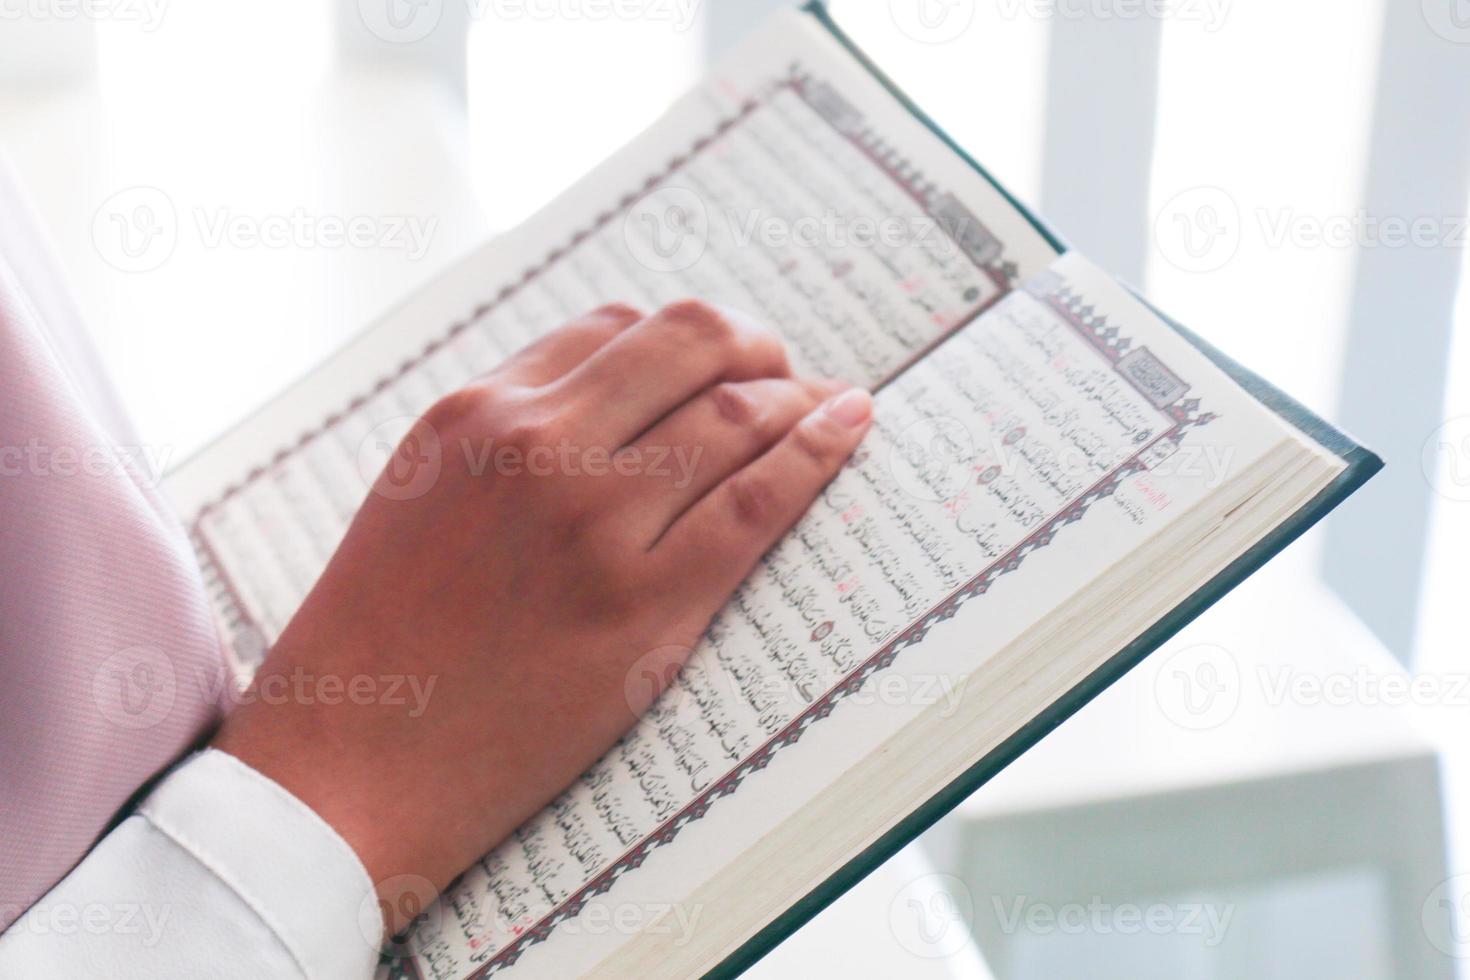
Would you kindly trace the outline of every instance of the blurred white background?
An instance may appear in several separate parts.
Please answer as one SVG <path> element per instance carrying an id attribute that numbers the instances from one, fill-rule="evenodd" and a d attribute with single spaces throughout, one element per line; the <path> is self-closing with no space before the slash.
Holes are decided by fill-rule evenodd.
<path id="1" fill-rule="evenodd" d="M 1368 490 L 935 829 L 756 968 L 769 977 L 833 969 L 867 976 L 1448 978 L 1470 963 L 1470 640 L 1463 613 L 1470 566 L 1470 319 L 1465 270 L 1470 174 L 1470 2 L 1452 0 L 833 0 L 832 12 L 882 66 L 1001 181 L 1074 242 L 1171 313 L 1380 452 L 1390 467 Z M 776 2 L 772 0 L 528 0 L 263 0 L 235 6 L 195 0 L 0 0 L 0 143 L 30 192 L 145 443 L 178 459 L 217 435 L 455 257 L 528 214 L 647 123 Z M 931 942 L 925 923 L 960 927 L 975 943 Z M 1192 682 L 1224 696 L 1227 710 L 1198 712 Z M 1158 913 L 1162 928 L 1127 928 L 1131 910 Z M 1214 933 L 1185 926 L 1210 914 L 1226 923 Z"/>

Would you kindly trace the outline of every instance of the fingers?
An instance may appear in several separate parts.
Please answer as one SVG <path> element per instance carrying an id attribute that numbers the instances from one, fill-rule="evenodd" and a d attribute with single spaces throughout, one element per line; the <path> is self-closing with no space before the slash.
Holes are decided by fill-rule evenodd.
<path id="1" fill-rule="evenodd" d="M 653 543 L 689 508 L 723 480 L 765 452 L 823 400 L 849 387 L 841 382 L 807 379 L 770 378 L 746 382 L 725 382 L 711 387 L 675 410 L 631 444 L 640 460 L 664 460 L 658 470 L 617 488 L 627 495 L 626 510 L 635 539 Z"/>
<path id="2" fill-rule="evenodd" d="M 746 576 L 758 560 L 799 519 L 856 448 L 871 424 L 872 398 L 865 390 L 852 389 L 833 397 L 802 419 L 775 445 L 755 461 L 728 477 L 684 513 L 654 547 L 654 554 L 689 572 L 687 579 L 717 608 Z"/>
<path id="3" fill-rule="evenodd" d="M 555 384 L 554 393 L 574 415 L 588 419 L 587 438 L 614 447 L 624 446 L 686 401 L 716 382 L 790 376 L 784 346 L 772 333 L 699 301 L 681 301 L 666 307 L 613 338 Z"/>
<path id="4" fill-rule="evenodd" d="M 580 364 L 623 331 L 644 319 L 642 311 L 628 305 L 615 303 L 600 307 L 543 336 L 512 356 L 486 376 L 529 387 L 537 387 L 551 384 Z"/>

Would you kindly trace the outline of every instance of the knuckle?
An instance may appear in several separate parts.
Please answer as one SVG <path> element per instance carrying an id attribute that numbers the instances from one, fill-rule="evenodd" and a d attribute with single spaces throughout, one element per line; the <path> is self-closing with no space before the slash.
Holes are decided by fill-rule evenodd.
<path id="1" fill-rule="evenodd" d="M 784 375 L 790 371 L 787 349 L 785 345 L 773 331 L 762 328 L 751 336 L 749 343 L 754 359 L 775 373 Z"/>
<path id="2" fill-rule="evenodd" d="M 516 450 L 524 457 L 543 447 L 553 446 L 558 438 L 556 429 L 553 425 L 542 419 L 519 417 L 507 420 L 497 428 L 495 439 L 500 445 Z"/>
<path id="3" fill-rule="evenodd" d="M 423 415 L 424 420 L 437 429 L 455 429 L 470 421 L 486 415 L 495 404 L 495 397 L 487 387 L 482 385 L 471 385 L 451 392 L 437 399 Z"/>
<path id="4" fill-rule="evenodd" d="M 748 475 L 733 477 L 728 486 L 729 505 L 735 521 L 740 525 L 762 527 L 770 524 L 777 509 L 777 496 L 771 483 L 764 478 Z"/>
<path id="5" fill-rule="evenodd" d="M 490 431 L 497 444 L 512 447 L 521 451 L 522 455 L 542 447 L 553 447 L 566 438 L 569 430 L 564 417 L 565 413 L 551 396 L 543 391 L 526 389 L 518 392 L 515 397 L 505 396 L 497 402 Z"/>
<path id="6" fill-rule="evenodd" d="M 603 320 L 611 320 L 625 325 L 637 322 L 644 319 L 645 314 L 638 308 L 624 302 L 611 302 L 599 306 L 589 314 L 590 317 Z"/>
<path id="7" fill-rule="evenodd" d="M 790 433 L 791 443 L 796 452 L 803 457 L 820 466 L 827 467 L 833 464 L 837 457 L 837 443 L 826 426 L 816 420 L 808 419 L 797 425 Z"/>
<path id="8" fill-rule="evenodd" d="M 695 299 L 686 299 L 676 301 L 664 307 L 659 316 L 678 330 L 679 335 L 687 335 L 702 343 L 713 343 L 733 347 L 737 342 L 737 329 L 725 315 L 708 303 Z"/>
<path id="9" fill-rule="evenodd" d="M 831 397 L 839 394 L 849 386 L 844 383 L 834 379 L 812 378 L 805 378 L 800 381 L 801 386 L 809 401 L 813 407 Z"/>
<path id="10" fill-rule="evenodd" d="M 753 424 L 760 414 L 760 409 L 754 398 L 746 388 L 735 383 L 723 382 L 710 389 L 709 397 L 720 419 L 732 425 L 744 427 Z"/>
<path id="11" fill-rule="evenodd" d="M 780 337 L 772 329 L 738 314 L 730 314 L 700 300 L 686 299 L 674 302 L 663 308 L 657 318 L 670 328 L 669 343 L 680 345 L 693 344 L 705 349 L 713 349 L 726 362 L 744 364 L 758 369 L 757 373 L 783 375 L 790 373 L 787 351 Z"/>

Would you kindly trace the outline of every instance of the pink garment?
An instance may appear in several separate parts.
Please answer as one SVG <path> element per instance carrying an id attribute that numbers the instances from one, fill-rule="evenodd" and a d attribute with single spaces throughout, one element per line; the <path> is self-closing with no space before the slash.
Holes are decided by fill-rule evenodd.
<path id="1" fill-rule="evenodd" d="M 0 163 L 0 931 L 71 870 L 137 789 L 203 737 L 218 718 L 223 667 L 220 643 L 188 541 L 157 488 L 158 474 L 137 465 L 138 452 L 116 448 L 133 443 L 34 222 Z"/>

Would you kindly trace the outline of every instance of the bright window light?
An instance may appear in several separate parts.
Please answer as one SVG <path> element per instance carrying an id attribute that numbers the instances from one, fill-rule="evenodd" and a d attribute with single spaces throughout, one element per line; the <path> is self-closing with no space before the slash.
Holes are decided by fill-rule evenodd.
<path id="1" fill-rule="evenodd" d="M 685 24 L 665 18 L 540 18 L 529 16 L 513 18 L 488 17 L 472 24 L 468 52 L 469 129 L 474 167 L 472 182 L 493 227 L 506 228 L 522 220 L 655 120 L 671 101 L 698 81 L 703 61 L 704 37 L 701 23 Z"/>

